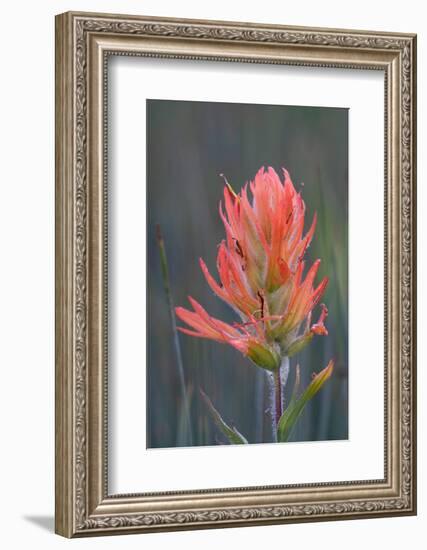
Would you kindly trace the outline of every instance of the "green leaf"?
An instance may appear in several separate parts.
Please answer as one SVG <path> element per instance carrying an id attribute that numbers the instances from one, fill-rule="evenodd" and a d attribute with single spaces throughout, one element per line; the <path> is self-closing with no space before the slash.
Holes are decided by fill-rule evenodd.
<path id="1" fill-rule="evenodd" d="M 207 395 L 200 389 L 201 396 L 205 402 L 212 417 L 215 423 L 222 432 L 227 438 L 231 444 L 248 444 L 247 440 L 234 426 L 232 427 L 228 426 L 222 418 L 220 414 L 216 409 Z"/>
<path id="2" fill-rule="evenodd" d="M 316 375 L 301 396 L 297 400 L 296 395 L 297 388 L 295 388 L 289 405 L 281 417 L 278 424 L 277 433 L 278 442 L 284 442 L 288 441 L 296 422 L 300 416 L 309 400 L 313 398 L 316 395 L 323 385 L 330 377 L 332 373 L 334 365 L 332 359 L 326 368 Z M 295 385 L 299 384 L 299 373 L 297 370 L 297 376 Z"/>
<path id="3" fill-rule="evenodd" d="M 297 339 L 289 346 L 285 352 L 285 354 L 289 357 L 291 357 L 297 353 L 301 352 L 313 338 L 313 333 L 311 332 L 306 333 L 308 334 L 303 335 Z"/>

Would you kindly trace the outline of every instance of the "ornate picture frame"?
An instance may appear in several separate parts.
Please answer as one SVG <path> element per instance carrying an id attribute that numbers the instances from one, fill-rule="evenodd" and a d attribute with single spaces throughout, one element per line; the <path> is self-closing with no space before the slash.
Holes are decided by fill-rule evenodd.
<path id="1" fill-rule="evenodd" d="M 157 531 L 407 515 L 416 514 L 416 81 L 416 36 L 409 34 L 307 28 L 70 12 L 56 16 L 56 510 L 56 533 L 70 537 Z M 106 306 L 106 247 L 107 61 L 111 55 L 244 63 L 375 70 L 384 72 L 385 260 L 385 342 L 384 479 L 206 490 L 117 495 L 108 493 L 108 434 Z"/>

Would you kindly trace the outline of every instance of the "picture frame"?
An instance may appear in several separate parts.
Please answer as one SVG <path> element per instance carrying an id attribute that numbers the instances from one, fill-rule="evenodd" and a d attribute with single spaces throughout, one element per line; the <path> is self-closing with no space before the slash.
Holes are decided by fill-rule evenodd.
<path id="1" fill-rule="evenodd" d="M 73 537 L 317 521 L 412 515 L 416 514 L 416 36 L 411 34 L 308 28 L 246 23 L 186 20 L 120 15 L 69 12 L 56 16 L 56 359 L 55 420 L 56 448 L 55 531 L 64 537 Z M 110 494 L 108 488 L 108 296 L 107 189 L 108 165 L 108 78 L 107 63 L 109 56 L 194 60 L 204 63 L 222 61 L 247 65 L 255 70 L 258 65 L 311 67 L 379 71 L 384 75 L 384 385 L 384 477 L 379 479 L 354 480 L 188 490 L 171 490 L 143 493 Z"/>

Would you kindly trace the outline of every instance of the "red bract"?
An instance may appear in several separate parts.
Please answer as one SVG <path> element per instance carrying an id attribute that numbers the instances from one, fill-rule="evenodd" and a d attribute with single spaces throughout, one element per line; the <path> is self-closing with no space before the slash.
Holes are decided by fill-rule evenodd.
<path id="1" fill-rule="evenodd" d="M 316 215 L 308 231 L 304 234 L 305 205 L 300 194 L 295 189 L 287 171 L 283 170 L 283 183 L 273 168 L 260 168 L 253 181 L 236 195 L 227 182 L 224 188 L 224 205 L 220 204 L 219 212 L 225 228 L 226 238 L 220 243 L 217 260 L 220 284 L 213 278 L 204 262 L 200 259 L 201 268 L 211 289 L 239 315 L 241 323 L 233 326 L 211 317 L 194 299 L 190 298 L 194 311 L 176 307 L 176 315 L 190 326 L 192 330 L 181 328 L 181 332 L 231 344 L 259 365 L 272 370 L 280 365 L 280 357 L 292 355 L 303 348 L 315 334 L 322 335 L 328 334 L 324 322 L 328 310 L 323 304 L 318 323 L 311 324 L 312 311 L 319 302 L 324 292 L 328 281 L 326 277 L 315 287 L 314 282 L 321 260 L 316 260 L 304 276 L 304 255 L 313 237 L 316 225 Z"/>

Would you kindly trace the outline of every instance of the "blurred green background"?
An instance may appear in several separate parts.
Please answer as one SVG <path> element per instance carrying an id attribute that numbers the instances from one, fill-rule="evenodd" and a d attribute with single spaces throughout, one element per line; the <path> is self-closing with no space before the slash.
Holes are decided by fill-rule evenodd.
<path id="1" fill-rule="evenodd" d="M 154 100 L 147 100 L 147 260 L 148 271 L 147 302 L 147 447 L 169 447 L 195 445 L 214 445 L 225 441 L 214 424 L 200 395 L 199 387 L 206 392 L 226 422 L 234 424 L 250 443 L 270 442 L 269 387 L 265 373 L 228 345 L 179 334 L 190 412 L 190 428 L 186 422 L 170 317 L 162 279 L 159 251 L 156 239 L 156 223 L 161 226 L 169 264 L 171 288 L 175 305 L 188 307 L 187 295 L 193 296 L 214 316 L 230 322 L 237 321 L 235 314 L 209 288 L 199 267 L 198 259 L 202 256 L 217 281 L 216 262 L 217 246 L 225 234 L 218 210 L 224 183 L 219 174 L 223 173 L 237 192 L 263 166 L 272 166 L 279 172 L 282 166 L 287 168 L 297 190 L 301 190 L 306 206 L 306 230 L 316 210 L 318 217 L 316 233 L 307 254 L 308 265 L 318 257 L 322 262 L 316 283 L 325 275 L 331 279 L 322 300 L 330 310 L 326 324 L 330 336 L 315 338 L 305 350 L 291 359 L 291 373 L 287 388 L 292 388 L 296 363 L 301 366 L 301 388 L 306 388 L 313 372 L 322 370 L 331 358 L 335 358 L 335 369 L 332 377 L 307 407 L 294 430 L 291 441 L 334 440 L 348 438 L 348 109 Z M 320 308 L 315 308 L 313 318 L 317 320 Z"/>

